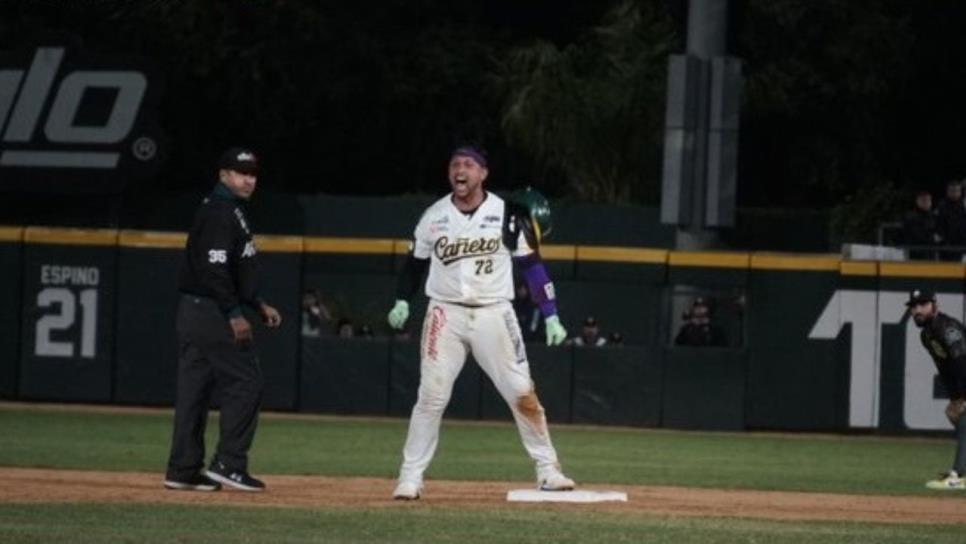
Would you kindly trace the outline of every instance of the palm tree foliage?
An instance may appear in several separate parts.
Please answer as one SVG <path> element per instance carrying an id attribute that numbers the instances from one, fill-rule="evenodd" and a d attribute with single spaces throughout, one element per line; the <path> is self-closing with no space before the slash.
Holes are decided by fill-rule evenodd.
<path id="1" fill-rule="evenodd" d="M 653 199 L 657 193 L 659 182 L 667 55 L 672 48 L 673 32 L 667 15 L 654 6 L 625 2 L 609 12 L 602 23 L 577 42 L 561 47 L 544 41 L 512 49 L 500 60 L 493 78 L 493 86 L 501 98 L 501 124 L 509 144 L 523 148 L 534 156 L 545 177 L 554 172 L 560 172 L 570 194 L 582 200 L 606 202 L 625 202 L 631 199 Z"/>

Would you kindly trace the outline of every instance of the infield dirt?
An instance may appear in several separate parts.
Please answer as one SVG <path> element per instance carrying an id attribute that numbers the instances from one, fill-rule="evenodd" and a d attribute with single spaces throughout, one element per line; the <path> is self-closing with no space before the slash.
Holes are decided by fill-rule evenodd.
<path id="1" fill-rule="evenodd" d="M 588 485 L 583 489 L 625 491 L 628 495 L 628 502 L 584 504 L 544 503 L 507 503 L 506 491 L 528 487 L 529 482 L 428 481 L 423 500 L 408 502 L 393 501 L 390 497 L 394 482 L 387 479 L 276 475 L 264 476 L 269 489 L 261 494 L 227 490 L 212 493 L 164 490 L 160 473 L 78 471 L 0 467 L 0 503 L 95 503 L 200 504 L 255 507 L 340 508 L 550 509 L 665 516 L 731 517 L 782 520 L 826 520 L 889 523 L 912 523 L 966 524 L 966 493 L 961 497 L 911 497 L 758 491 L 648 486 Z"/>

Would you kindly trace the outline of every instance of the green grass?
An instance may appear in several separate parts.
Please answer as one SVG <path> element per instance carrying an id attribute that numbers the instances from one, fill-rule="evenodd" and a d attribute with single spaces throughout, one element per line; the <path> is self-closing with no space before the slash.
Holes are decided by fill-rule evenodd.
<path id="1" fill-rule="evenodd" d="M 426 503 L 388 505 L 378 509 L 335 507 L 321 509 L 127 504 L 0 504 L 0 543 L 112 542 L 206 542 L 503 543 L 555 542 L 780 543 L 844 542 L 867 543 L 962 543 L 964 526 L 909 525 L 650 516 L 550 509 L 545 507 L 454 510 Z M 609 483 L 934 496 L 966 502 L 963 496 L 925 491 L 922 481 L 947 466 L 954 451 L 951 439 L 853 437 L 683 432 L 556 426 L 552 433 L 567 472 L 583 483 Z M 0 466 L 9 466 L 163 472 L 171 431 L 170 413 L 117 414 L 67 409 L 0 406 Z M 262 419 L 250 460 L 254 473 L 395 477 L 407 421 L 272 416 Z M 445 422 L 438 454 L 428 477 L 437 479 L 532 480 L 532 469 L 512 425 Z M 209 424 L 209 449 L 216 439 L 217 417 Z"/>
<path id="2" fill-rule="evenodd" d="M 741 543 L 758 542 L 771 544 L 829 542 L 890 544 L 927 543 L 962 543 L 962 527 L 803 522 L 797 523 L 734 519 L 670 518 L 608 514 L 575 515 L 538 509 L 505 511 L 460 511 L 410 507 L 381 510 L 326 510 L 127 505 L 0 505 L 0 541 L 7 543 L 112 543 L 211 542 L 235 543 L 258 542 L 287 543 L 329 542 L 380 543 L 563 543 L 585 544 L 591 542 L 624 543 Z"/>
<path id="3" fill-rule="evenodd" d="M 580 482 L 613 483 L 905 495 L 936 495 L 923 488 L 922 482 L 950 465 L 954 444 L 948 439 L 807 436 L 657 431 L 557 426 L 551 431 L 566 471 Z M 0 465 L 132 471 L 164 471 L 171 430 L 170 414 L 118 414 L 2 407 L 0 411 Z M 280 416 L 262 418 L 251 455 L 251 471 L 257 474 L 292 474 L 395 477 L 406 429 L 405 420 L 316 419 Z M 531 480 L 534 474 L 512 425 L 486 425 L 445 422 L 438 453 L 427 477 L 439 479 L 494 480 Z M 209 452 L 216 441 L 217 418 L 212 418 L 208 431 Z"/>

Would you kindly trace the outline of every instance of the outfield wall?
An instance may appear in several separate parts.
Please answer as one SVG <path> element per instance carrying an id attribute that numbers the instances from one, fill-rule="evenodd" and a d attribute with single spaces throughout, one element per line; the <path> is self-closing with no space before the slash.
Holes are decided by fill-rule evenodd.
<path id="1" fill-rule="evenodd" d="M 963 318 L 966 266 L 956 263 L 891 263 L 842 261 L 838 256 L 724 252 L 679 252 L 660 249 L 548 244 L 542 251 L 557 285 L 562 319 L 572 335 L 578 333 L 584 316 L 595 315 L 605 332 L 620 330 L 627 341 L 623 347 L 586 348 L 528 345 L 532 372 L 551 421 L 676 428 L 821 430 L 882 429 L 893 431 L 950 429 L 942 414 L 945 396 L 902 303 L 912 286 L 936 289 L 944 312 Z M 174 397 L 176 350 L 173 325 L 176 300 L 175 276 L 185 238 L 183 233 L 6 227 L 0 229 L 0 326 L 0 397 L 10 399 L 170 406 Z M 418 382 L 418 339 L 395 339 L 384 322 L 407 243 L 396 239 L 258 236 L 263 293 L 286 317 L 280 330 L 255 329 L 266 381 L 265 408 L 329 413 L 406 416 L 414 401 Z M 728 346 L 715 348 L 675 347 L 670 341 L 680 321 L 677 313 L 696 295 L 715 297 L 717 318 L 729 337 Z M 509 419 L 509 412 L 487 379 L 470 360 L 458 381 L 447 416 L 470 419 Z M 319 338 L 301 335 L 299 313 L 302 289 L 318 289 L 334 315 L 372 324 L 376 338 L 339 339 L 328 329 Z M 426 301 L 416 302 L 412 318 L 417 330 Z"/>

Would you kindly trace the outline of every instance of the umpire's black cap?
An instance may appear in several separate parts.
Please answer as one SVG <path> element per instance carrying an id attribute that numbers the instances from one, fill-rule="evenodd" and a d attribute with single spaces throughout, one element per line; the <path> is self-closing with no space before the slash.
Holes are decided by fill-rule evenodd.
<path id="1" fill-rule="evenodd" d="M 240 147 L 231 147 L 223 152 L 219 160 L 219 169 L 232 170 L 240 173 L 253 175 L 257 174 L 258 168 L 258 161 L 256 155 L 251 150 Z"/>
<path id="2" fill-rule="evenodd" d="M 936 301 L 936 296 L 934 292 L 930 290 L 920 289 L 913 289 L 909 295 L 909 299 L 906 303 L 906 306 L 913 306 L 913 305 Z"/>

